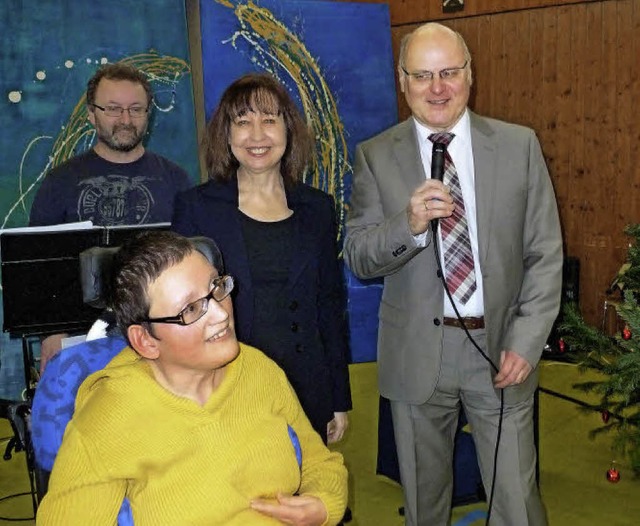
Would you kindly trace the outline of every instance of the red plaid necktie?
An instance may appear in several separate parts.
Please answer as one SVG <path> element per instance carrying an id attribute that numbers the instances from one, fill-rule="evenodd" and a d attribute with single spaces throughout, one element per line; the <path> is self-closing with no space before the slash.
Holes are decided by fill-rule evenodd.
<path id="1" fill-rule="evenodd" d="M 476 282 L 473 257 L 463 197 L 457 172 L 454 164 L 447 150 L 445 148 L 444 172 L 443 183 L 449 186 L 455 207 L 453 214 L 449 217 L 439 219 L 440 224 L 445 267 L 446 282 L 449 289 L 454 298 L 464 305 L 476 290 Z M 455 134 L 447 133 L 434 133 L 429 136 L 429 140 L 435 143 L 441 143 L 448 146 Z"/>

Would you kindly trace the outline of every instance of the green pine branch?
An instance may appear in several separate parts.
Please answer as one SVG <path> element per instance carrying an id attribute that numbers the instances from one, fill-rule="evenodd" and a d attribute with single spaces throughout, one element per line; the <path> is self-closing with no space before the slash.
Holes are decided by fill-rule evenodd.
<path id="1" fill-rule="evenodd" d="M 618 315 L 625 321 L 625 331 L 612 337 L 586 323 L 575 304 L 568 304 L 563 310 L 563 320 L 557 331 L 571 350 L 569 354 L 582 371 L 591 370 L 599 373 L 601 378 L 574 384 L 575 388 L 600 395 L 600 400 L 596 408 L 615 416 L 603 425 L 589 432 L 592 438 L 605 433 L 612 433 L 612 449 L 629 459 L 635 475 L 640 477 L 640 307 L 638 300 L 640 293 L 640 224 L 627 227 L 624 231 L 635 239 L 628 249 L 627 261 L 613 282 L 623 293 L 623 301 L 616 305 Z"/>

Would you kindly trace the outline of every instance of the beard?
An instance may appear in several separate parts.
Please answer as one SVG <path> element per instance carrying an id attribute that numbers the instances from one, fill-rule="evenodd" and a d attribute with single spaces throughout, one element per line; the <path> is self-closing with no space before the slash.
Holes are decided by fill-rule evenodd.
<path id="1" fill-rule="evenodd" d="M 129 152 L 135 149 L 142 141 L 146 132 L 147 127 L 146 123 L 140 130 L 133 123 L 127 124 L 115 124 L 112 128 L 110 132 L 101 127 L 97 128 L 98 139 L 109 148 L 115 151 L 122 152 Z"/>

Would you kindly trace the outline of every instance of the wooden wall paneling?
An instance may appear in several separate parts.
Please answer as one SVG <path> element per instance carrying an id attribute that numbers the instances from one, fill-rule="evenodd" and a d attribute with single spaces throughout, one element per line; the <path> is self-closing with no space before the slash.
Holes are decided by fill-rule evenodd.
<path id="1" fill-rule="evenodd" d="M 529 79 L 531 91 L 528 120 L 526 124 L 535 130 L 541 143 L 546 157 L 548 154 L 547 147 L 543 140 L 544 109 L 547 105 L 546 94 L 543 88 L 543 83 L 545 72 L 545 42 L 543 38 L 545 19 L 543 10 L 528 11 L 530 20 L 529 53 L 528 57 L 531 65 L 531 74 Z"/>
<path id="2" fill-rule="evenodd" d="M 505 82 L 506 60 L 503 38 L 505 22 L 505 17 L 491 17 L 490 46 L 487 53 L 490 59 L 489 75 L 484 84 L 483 90 L 490 93 L 489 104 L 491 115 L 497 118 L 504 118 L 505 113 L 503 108 L 504 94 L 507 87 Z"/>
<path id="3" fill-rule="evenodd" d="M 617 44 L 621 35 L 618 14 L 619 9 L 629 2 L 606 2 L 602 4 L 603 12 L 603 52 L 605 64 L 598 75 L 602 77 L 601 86 L 606 98 L 605 123 L 605 140 L 603 153 L 605 174 L 601 182 L 601 198 L 605 204 L 598 215 L 603 217 L 603 236 L 606 246 L 598 256 L 596 265 L 606 272 L 599 279 L 600 287 L 597 291 L 596 307 L 603 306 L 607 287 L 619 268 L 621 262 L 618 258 L 621 233 L 624 226 L 619 219 L 620 211 L 625 209 L 618 206 L 620 196 L 626 195 L 626 190 L 621 185 L 622 179 L 620 175 L 621 161 L 624 157 L 624 153 L 619 147 L 621 109 L 619 105 L 618 86 L 620 79 L 617 74 L 630 62 L 627 53 L 620 54 L 620 49 Z"/>
<path id="4" fill-rule="evenodd" d="M 446 24 L 461 33 L 465 40 L 472 56 L 472 67 L 473 81 L 470 97 L 469 106 L 474 110 L 477 106 L 477 100 L 478 96 L 486 95 L 485 93 L 489 88 L 487 82 L 489 74 L 489 67 L 491 63 L 490 54 L 491 41 L 488 37 L 490 34 L 490 17 L 486 16 L 476 17 L 473 24 L 465 23 L 465 19 L 458 19 Z"/>
<path id="5" fill-rule="evenodd" d="M 611 160 L 616 163 L 617 194 L 624 195 L 625 189 L 631 189 L 633 167 L 631 163 L 631 147 L 630 133 L 633 129 L 634 111 L 633 98 L 628 96 L 632 88 L 632 73 L 637 67 L 637 58 L 630 53 L 633 48 L 633 22 L 632 13 L 633 7 L 630 2 L 620 2 L 617 7 L 616 17 L 617 31 L 615 46 L 616 72 L 610 82 L 615 83 L 616 105 L 616 142 L 615 151 L 611 153 Z M 615 216 L 616 229 L 624 228 L 624 217 L 621 212 L 622 208 L 615 203 L 611 213 Z"/>
<path id="6" fill-rule="evenodd" d="M 530 11 L 518 11 L 510 14 L 505 19 L 503 42 L 503 52 L 505 56 L 505 69 L 502 74 L 508 84 L 508 88 L 505 99 L 505 105 L 508 109 L 512 122 L 531 126 L 531 111 L 532 63 L 530 25 L 532 17 Z"/>
<path id="7" fill-rule="evenodd" d="M 601 120 L 603 99 L 598 96 L 601 92 L 600 75 L 592 73 L 599 72 L 602 62 L 602 4 L 587 5 L 585 25 L 587 29 L 587 38 L 584 50 L 586 60 L 582 78 L 585 85 L 585 104 L 584 108 L 585 128 L 585 184 L 574 189 L 581 197 L 583 204 L 582 239 L 576 238 L 577 251 L 581 261 L 581 284 L 588 283 L 592 287 L 581 287 L 581 303 L 585 314 L 593 318 L 598 300 L 598 284 L 596 268 L 598 252 L 602 249 L 597 234 L 599 227 L 594 220 L 599 211 L 600 189 L 598 185 L 603 165 L 601 145 L 599 135 L 605 125 Z M 585 78 L 589 78 L 589 82 L 585 82 Z"/>
<path id="8" fill-rule="evenodd" d="M 472 109 L 484 105 L 489 104 L 492 97 L 492 89 L 493 83 L 491 79 L 498 68 L 495 59 L 495 39 L 493 38 L 491 17 L 486 16 L 475 18 L 472 24 L 466 19 L 461 19 L 446 21 L 446 25 L 459 32 L 467 43 L 472 59 L 473 82 L 469 104 Z"/>
<path id="9" fill-rule="evenodd" d="M 565 255 L 579 257 L 582 253 L 579 249 L 583 244 L 575 242 L 583 237 L 582 230 L 585 220 L 584 198 L 579 191 L 586 183 L 585 142 L 585 123 L 584 118 L 585 96 L 585 72 L 588 71 L 587 58 L 585 53 L 587 37 L 587 31 L 585 22 L 586 16 L 586 7 L 582 5 L 570 9 L 569 22 L 569 36 L 572 46 L 570 59 L 566 72 L 570 82 L 570 107 L 573 114 L 570 123 L 569 136 L 564 146 L 566 155 L 569 159 L 569 172 L 557 175 L 566 181 L 566 185 L 562 185 L 559 189 L 560 208 L 563 227 L 563 235 L 565 243 Z"/>
<path id="10" fill-rule="evenodd" d="M 640 124 L 639 120 L 640 82 L 640 72 L 638 66 L 640 54 L 640 2 L 631 0 L 632 12 L 630 17 L 633 21 L 630 41 L 628 47 L 627 55 L 630 57 L 628 66 L 631 76 L 631 90 L 624 96 L 629 98 L 633 109 L 629 114 L 630 121 L 633 127 L 622 131 L 630 136 L 630 160 L 633 172 L 628 190 L 624 200 L 631 200 L 630 204 L 633 221 L 640 222 L 640 198 L 636 197 L 640 195 Z"/>
<path id="11" fill-rule="evenodd" d="M 441 0 L 387 0 L 365 0 L 378 3 L 389 3 L 391 23 L 394 26 L 410 24 L 432 20 L 446 20 L 504 13 L 519 10 L 527 10 L 582 3 L 596 2 L 602 0 L 466 0 L 464 10 L 453 13 L 443 13 Z"/>
<path id="12" fill-rule="evenodd" d="M 618 54 L 617 42 L 618 38 L 618 21 L 617 16 L 618 2 L 603 2 L 602 7 L 602 56 L 603 62 L 599 71 L 591 73 L 600 79 L 599 86 L 602 92 L 601 96 L 604 104 L 602 111 L 603 126 L 601 136 L 601 169 L 600 180 L 595 183 L 599 188 L 599 209 L 596 213 L 595 223 L 602 225 L 597 233 L 601 249 L 593 259 L 599 286 L 596 290 L 594 299 L 596 312 L 601 312 L 607 287 L 619 267 L 620 262 L 616 260 L 616 240 L 620 239 L 622 225 L 618 222 L 616 210 L 619 196 L 624 194 L 619 175 L 621 156 L 617 141 L 619 134 L 618 118 L 619 120 L 617 85 L 619 80 L 617 74 L 626 59 Z M 599 133 L 596 128 L 593 133 Z"/>
<path id="13" fill-rule="evenodd" d="M 555 55 L 555 75 L 553 92 L 548 94 L 555 109 L 548 135 L 553 138 L 554 146 L 553 152 L 549 159 L 550 171 L 558 201 L 560 210 L 564 212 L 567 208 L 571 183 L 570 176 L 572 171 L 570 146 L 574 132 L 574 117 L 576 113 L 575 105 L 576 101 L 572 92 L 572 79 L 571 72 L 574 48 L 572 46 L 571 28 L 571 8 L 563 7 L 554 11 L 555 25 L 554 46 L 547 45 L 547 54 Z M 567 214 L 562 212 L 561 217 L 563 232 L 566 230 Z M 554 10 L 543 10 L 550 12 Z"/>
<path id="14" fill-rule="evenodd" d="M 604 231 L 602 235 L 606 242 L 606 248 L 599 256 L 600 260 L 605 256 L 607 261 L 599 262 L 599 266 L 603 275 L 599 276 L 601 285 L 598 291 L 597 304 L 602 305 L 606 297 L 606 289 L 624 259 L 625 245 L 623 230 L 625 225 L 624 209 L 620 204 L 620 198 L 629 194 L 627 186 L 628 176 L 632 168 L 629 164 L 629 154 L 628 131 L 634 126 L 628 117 L 632 109 L 629 105 L 630 70 L 637 68 L 637 57 L 630 56 L 625 45 L 633 41 L 629 25 L 625 33 L 625 18 L 631 14 L 632 4 L 628 1 L 603 3 L 603 52 L 605 64 L 599 74 L 602 78 L 602 88 L 606 93 L 607 107 L 604 113 L 607 140 L 603 145 L 606 168 L 602 182 L 601 196 L 606 205 L 601 211 L 603 227 Z"/>
<path id="15" fill-rule="evenodd" d="M 540 38 L 543 42 L 541 53 L 542 76 L 539 86 L 542 95 L 538 112 L 534 115 L 533 127 L 537 132 L 541 140 L 546 157 L 551 173 L 559 173 L 556 164 L 558 156 L 557 127 L 557 115 L 555 110 L 558 94 L 557 78 L 558 74 L 558 59 L 555 47 L 558 37 L 558 20 L 557 9 L 544 9 L 534 14 L 542 17 L 541 26 L 542 31 Z"/>
<path id="16" fill-rule="evenodd" d="M 616 3 L 617 38 L 615 44 L 616 70 L 614 74 L 616 98 L 616 140 L 615 151 L 611 161 L 615 167 L 615 177 L 616 183 L 611 214 L 615 218 L 613 235 L 611 277 L 617 270 L 617 264 L 626 258 L 627 239 L 622 230 L 633 220 L 640 221 L 639 206 L 640 186 L 638 182 L 638 145 L 640 141 L 640 128 L 636 101 L 639 93 L 638 68 L 640 48 L 637 35 L 640 30 L 640 18 L 634 15 L 634 9 L 640 12 L 638 1 L 630 0 Z"/>
<path id="17" fill-rule="evenodd" d="M 618 110 L 618 99 L 617 88 L 618 78 L 617 73 L 623 65 L 624 57 L 619 56 L 617 46 L 617 2 L 603 2 L 602 7 L 602 63 L 597 71 L 590 72 L 592 77 L 598 78 L 598 87 L 601 92 L 600 97 L 603 103 L 601 116 L 602 128 L 594 127 L 593 132 L 600 137 L 601 148 L 599 155 L 601 169 L 599 185 L 600 199 L 600 210 L 605 220 L 599 223 L 601 228 L 598 233 L 605 241 L 608 249 L 612 246 L 611 237 L 615 232 L 615 219 L 614 208 L 616 196 L 611 190 L 618 186 L 618 163 L 620 154 L 616 146 Z"/>
<path id="18" fill-rule="evenodd" d="M 590 66 L 584 73 L 588 96 L 585 112 L 587 124 L 587 142 L 585 150 L 585 163 L 589 168 L 586 179 L 585 198 L 590 204 L 588 217 L 584 225 L 583 245 L 585 269 L 584 278 L 589 285 L 583 306 L 586 315 L 595 320 L 601 311 L 606 289 L 621 263 L 616 245 L 621 236 L 621 226 L 617 219 L 616 208 L 619 198 L 625 192 L 619 186 L 619 154 L 617 140 L 618 131 L 617 82 L 616 76 L 620 59 L 617 55 L 617 2 L 603 2 L 599 5 L 587 6 L 588 51 L 595 55 L 589 61 Z"/>

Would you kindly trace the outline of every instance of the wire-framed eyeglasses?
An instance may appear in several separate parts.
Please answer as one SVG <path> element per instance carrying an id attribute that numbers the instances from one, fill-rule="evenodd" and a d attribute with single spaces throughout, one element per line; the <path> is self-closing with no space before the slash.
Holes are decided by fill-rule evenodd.
<path id="1" fill-rule="evenodd" d="M 194 323 L 204 316 L 208 310 L 209 302 L 212 299 L 218 302 L 222 302 L 231 293 L 234 288 L 234 278 L 230 275 L 224 275 L 213 279 L 211 291 L 205 296 L 188 304 L 181 312 L 174 316 L 154 318 L 147 318 L 139 321 L 142 323 L 163 323 L 176 324 L 186 326 Z"/>
<path id="2" fill-rule="evenodd" d="M 437 73 L 440 79 L 444 81 L 452 81 L 457 79 L 461 73 L 468 65 L 468 61 L 466 59 L 464 63 L 461 67 L 454 67 L 442 69 L 437 72 L 429 71 L 428 70 L 409 73 L 402 65 L 401 68 L 404 74 L 419 83 L 424 83 L 433 81 L 435 74 Z"/>
<path id="3" fill-rule="evenodd" d="M 140 106 L 133 106 L 126 108 L 120 106 L 114 105 L 101 106 L 94 103 L 92 106 L 104 112 L 105 115 L 109 117 L 121 117 L 126 110 L 132 119 L 141 118 L 146 115 L 148 111 L 148 107 Z"/>

